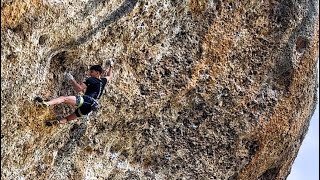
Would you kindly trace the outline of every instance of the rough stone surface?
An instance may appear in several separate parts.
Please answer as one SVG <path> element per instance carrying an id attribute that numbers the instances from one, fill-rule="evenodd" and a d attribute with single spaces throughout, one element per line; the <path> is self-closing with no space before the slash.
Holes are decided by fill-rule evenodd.
<path id="1" fill-rule="evenodd" d="M 317 81 L 316 60 L 319 48 L 318 1 L 294 0 L 244 1 L 198 0 L 179 1 L 173 0 L 33 0 L 2 0 L 1 8 L 1 179 L 195 179 L 261 179 L 286 179 L 309 126 L 310 117 L 315 110 Z M 75 93 L 62 74 L 70 71 L 78 81 L 82 81 L 89 66 L 93 64 L 101 64 L 108 58 L 115 58 L 114 79 L 107 87 L 101 102 L 103 108 L 97 113 L 67 124 L 49 128 L 44 126 L 44 120 L 54 117 L 55 113 L 65 115 L 72 112 L 72 108 L 62 105 L 47 109 L 35 107 L 32 100 L 37 94 L 48 99 L 62 95 L 75 95 Z"/>

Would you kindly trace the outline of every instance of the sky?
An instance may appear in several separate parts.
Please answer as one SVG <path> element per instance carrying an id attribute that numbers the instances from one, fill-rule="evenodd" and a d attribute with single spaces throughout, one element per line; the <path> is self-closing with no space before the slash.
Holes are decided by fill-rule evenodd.
<path id="1" fill-rule="evenodd" d="M 291 172 L 288 177 L 287 180 L 319 180 L 319 104 L 318 102 L 317 108 L 310 123 L 309 129 L 300 149 L 292 167 Z"/>
<path id="2" fill-rule="evenodd" d="M 303 141 L 297 156 L 292 167 L 291 172 L 287 178 L 287 180 L 319 180 L 319 89 L 318 87 L 317 100 L 317 107 L 314 113 L 310 123 L 309 128 L 304 140 Z M 319 60 L 318 62 L 318 83 L 319 81 Z"/>

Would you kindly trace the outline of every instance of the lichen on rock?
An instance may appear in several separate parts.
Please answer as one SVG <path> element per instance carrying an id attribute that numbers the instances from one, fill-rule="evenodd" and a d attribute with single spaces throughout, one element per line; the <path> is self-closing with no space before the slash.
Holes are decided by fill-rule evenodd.
<path id="1" fill-rule="evenodd" d="M 317 72 L 316 66 L 319 49 L 318 1 L 284 1 L 224 1 L 192 0 L 188 1 L 102 0 L 63 1 L 57 0 L 6 0 L 1 2 L 1 145 L 1 179 L 241 179 L 285 179 L 290 172 L 291 167 L 306 133 L 316 104 Z M 64 104 L 48 108 L 36 107 L 33 102 L 35 95 L 49 99 L 64 95 L 75 95 L 76 93 L 64 78 L 64 73 L 70 72 L 78 82 L 85 80 L 87 68 L 94 64 L 102 64 L 110 58 L 115 59 L 114 78 L 108 85 L 100 101 L 102 107 L 98 112 L 63 125 L 46 127 L 44 121 L 58 116 L 64 116 L 74 110 Z"/>

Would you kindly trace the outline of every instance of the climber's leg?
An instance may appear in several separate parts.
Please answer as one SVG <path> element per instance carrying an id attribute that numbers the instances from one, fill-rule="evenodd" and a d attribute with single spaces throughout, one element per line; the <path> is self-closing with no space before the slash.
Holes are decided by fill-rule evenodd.
<path id="1" fill-rule="evenodd" d="M 65 122 L 71 121 L 77 118 L 77 115 L 74 113 L 71 114 L 59 120 L 59 123 L 62 124 L 67 123 Z"/>
<path id="2" fill-rule="evenodd" d="M 49 106 L 63 103 L 74 106 L 76 105 L 76 96 L 60 96 L 60 97 L 52 99 L 52 100 L 46 102 Z"/>

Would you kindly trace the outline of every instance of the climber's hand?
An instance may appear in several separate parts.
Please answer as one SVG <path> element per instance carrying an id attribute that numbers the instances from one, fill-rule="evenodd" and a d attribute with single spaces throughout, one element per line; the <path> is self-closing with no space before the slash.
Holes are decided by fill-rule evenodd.
<path id="1" fill-rule="evenodd" d="M 114 63 L 115 62 L 111 59 L 110 58 L 109 63 L 110 67 L 113 67 Z"/>
<path id="2" fill-rule="evenodd" d="M 69 80 L 74 80 L 74 78 L 70 73 L 66 73 L 65 76 L 66 79 Z"/>

